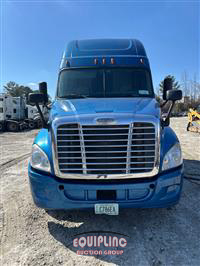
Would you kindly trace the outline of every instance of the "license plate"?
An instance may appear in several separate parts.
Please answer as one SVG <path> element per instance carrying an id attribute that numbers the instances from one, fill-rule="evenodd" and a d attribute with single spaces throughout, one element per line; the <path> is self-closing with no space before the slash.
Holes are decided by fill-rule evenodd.
<path id="1" fill-rule="evenodd" d="M 119 213 L 119 205 L 117 204 L 111 203 L 109 204 L 95 204 L 95 214 L 101 214 L 114 215 L 118 215 Z"/>

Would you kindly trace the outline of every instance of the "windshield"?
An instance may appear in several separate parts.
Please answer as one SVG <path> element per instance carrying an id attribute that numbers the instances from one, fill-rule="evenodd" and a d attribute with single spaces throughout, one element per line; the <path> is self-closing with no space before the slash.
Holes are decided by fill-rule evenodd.
<path id="1" fill-rule="evenodd" d="M 110 69 L 83 69 L 63 70 L 60 74 L 58 85 L 58 97 L 63 98 L 70 98 L 101 97 L 154 97 L 153 89 L 149 72 L 143 69 L 125 68 L 114 68 Z"/>

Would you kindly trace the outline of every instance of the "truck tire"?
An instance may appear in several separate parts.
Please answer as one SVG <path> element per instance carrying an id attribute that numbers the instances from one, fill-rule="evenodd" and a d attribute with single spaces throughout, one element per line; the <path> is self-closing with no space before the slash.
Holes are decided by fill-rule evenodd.
<path id="1" fill-rule="evenodd" d="M 0 132 L 3 132 L 4 130 L 4 124 L 2 123 L 0 123 Z"/>
<path id="2" fill-rule="evenodd" d="M 33 121 L 29 121 L 28 125 L 29 129 L 34 129 L 35 127 L 35 122 Z"/>
<path id="3" fill-rule="evenodd" d="M 19 124 L 16 122 L 9 122 L 8 121 L 7 126 L 8 131 L 13 132 L 18 132 L 19 130 Z"/>

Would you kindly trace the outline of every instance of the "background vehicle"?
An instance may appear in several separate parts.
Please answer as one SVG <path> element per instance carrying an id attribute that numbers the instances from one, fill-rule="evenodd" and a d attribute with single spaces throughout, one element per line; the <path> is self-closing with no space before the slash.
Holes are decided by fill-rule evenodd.
<path id="1" fill-rule="evenodd" d="M 200 105 L 196 108 L 198 109 L 194 109 L 190 108 L 188 114 L 188 120 L 189 120 L 187 128 L 188 131 L 196 132 L 200 133 Z"/>
<path id="2" fill-rule="evenodd" d="M 25 129 L 29 128 L 30 129 L 37 128 L 41 127 L 41 119 L 39 115 L 36 107 L 27 104 L 26 102 L 26 98 L 24 97 L 13 97 L 7 94 L 3 93 L 1 94 L 0 95 L 0 132 L 3 131 L 9 131 L 14 132 Z"/>
<path id="3" fill-rule="evenodd" d="M 35 139 L 29 169 L 29 176 L 33 199 L 37 206 L 47 209 L 83 209 L 94 208 L 95 213 L 118 214 L 119 208 L 128 207 L 167 207 L 177 203 L 181 195 L 183 173 L 181 147 L 174 132 L 169 126 L 171 112 L 175 101 L 182 99 L 182 92 L 178 90 L 172 90 L 172 83 L 170 78 L 165 79 L 163 93 L 164 103 L 161 107 L 155 98 L 152 82 L 150 67 L 145 50 L 141 42 L 137 40 L 130 40 L 109 39 L 105 40 L 91 40 L 73 41 L 69 43 L 61 61 L 56 98 L 53 103 L 48 123 L 40 113 L 44 127 Z M 40 94 L 31 94 L 29 101 L 36 104 L 39 111 L 39 104 L 47 104 L 47 84 L 44 82 L 40 84 Z M 168 111 L 162 116 L 162 108 L 170 101 Z"/>

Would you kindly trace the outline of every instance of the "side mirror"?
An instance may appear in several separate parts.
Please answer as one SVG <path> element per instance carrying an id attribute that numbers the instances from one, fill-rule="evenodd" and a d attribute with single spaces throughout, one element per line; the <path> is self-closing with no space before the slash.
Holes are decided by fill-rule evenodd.
<path id="1" fill-rule="evenodd" d="M 40 82 L 39 85 L 39 90 L 40 94 L 43 94 L 44 95 L 44 99 L 43 103 L 46 104 L 48 103 L 48 98 L 47 87 L 47 83 L 45 82 Z"/>
<path id="2" fill-rule="evenodd" d="M 166 93 L 166 101 L 165 103 L 169 102 L 167 101 L 172 101 L 172 102 L 168 110 L 167 114 L 164 114 L 166 115 L 161 118 L 163 118 L 162 121 L 162 125 L 165 126 L 169 126 L 170 120 L 170 116 L 173 108 L 175 104 L 175 101 L 183 99 L 182 98 L 182 91 L 180 90 L 167 90 Z"/>
<path id="3" fill-rule="evenodd" d="M 168 77 L 164 79 L 163 86 L 163 100 L 167 100 L 166 95 L 167 95 L 167 91 L 171 91 L 172 89 L 172 79 Z"/>
<path id="4" fill-rule="evenodd" d="M 168 90 L 166 93 L 166 100 L 170 100 L 174 102 L 178 100 L 181 100 L 182 98 L 182 91 L 180 90 Z"/>
<path id="5" fill-rule="evenodd" d="M 44 94 L 38 93 L 30 93 L 28 97 L 28 100 L 30 104 L 35 104 L 33 105 L 39 104 L 37 105 L 41 104 L 44 104 L 45 99 Z"/>

